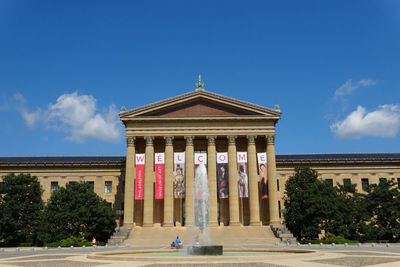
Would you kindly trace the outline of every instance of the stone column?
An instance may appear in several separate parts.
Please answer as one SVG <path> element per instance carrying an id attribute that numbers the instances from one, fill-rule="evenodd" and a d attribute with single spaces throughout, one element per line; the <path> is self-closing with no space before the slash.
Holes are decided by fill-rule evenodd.
<path id="1" fill-rule="evenodd" d="M 126 138 L 127 142 L 126 168 L 125 169 L 125 182 L 124 203 L 124 226 L 133 226 L 134 212 L 134 187 L 135 165 L 135 137 L 130 136 Z"/>
<path id="2" fill-rule="evenodd" d="M 247 136 L 248 142 L 248 157 L 249 179 L 249 195 L 250 217 L 250 225 L 260 225 L 260 214 L 259 201 L 258 184 L 259 178 L 257 174 L 257 168 L 256 147 L 255 142 L 256 136 L 251 136 Z"/>
<path id="3" fill-rule="evenodd" d="M 269 201 L 270 223 L 270 225 L 276 225 L 280 224 L 279 213 L 278 203 L 279 197 L 279 193 L 277 190 L 276 166 L 275 155 L 275 146 L 274 148 L 275 135 L 271 134 L 266 136 L 267 146 L 266 151 L 267 149 L 267 171 L 268 179 Z"/>
<path id="4" fill-rule="evenodd" d="M 193 199 L 193 194 L 194 172 L 194 146 L 193 142 L 194 140 L 194 136 L 185 136 L 186 142 L 186 150 L 185 154 L 186 168 L 186 172 L 185 174 L 186 178 L 185 201 L 185 225 L 190 226 L 194 224 Z"/>
<path id="5" fill-rule="evenodd" d="M 145 152 L 145 170 L 144 193 L 144 199 L 143 222 L 143 227 L 153 226 L 153 209 L 154 193 L 153 189 L 154 177 L 154 148 L 153 144 L 154 136 L 145 136 L 146 143 Z"/>
<path id="6" fill-rule="evenodd" d="M 208 179 L 209 192 L 210 196 L 209 201 L 209 226 L 218 226 L 218 222 L 217 193 L 217 188 L 216 165 L 216 149 L 215 142 L 216 136 L 207 136 L 208 142 Z"/>
<path id="7" fill-rule="evenodd" d="M 165 141 L 165 168 L 164 191 L 164 219 L 163 226 L 173 226 L 173 211 L 174 205 L 173 184 L 174 177 L 173 168 L 173 157 L 174 159 L 173 150 L 173 137 L 171 136 L 164 137 Z"/>
<path id="8" fill-rule="evenodd" d="M 229 225 L 231 226 L 240 225 L 239 218 L 239 208 L 238 185 L 238 180 L 237 159 L 236 140 L 237 136 L 228 136 L 228 158 L 229 180 L 229 210 L 230 216 Z"/>

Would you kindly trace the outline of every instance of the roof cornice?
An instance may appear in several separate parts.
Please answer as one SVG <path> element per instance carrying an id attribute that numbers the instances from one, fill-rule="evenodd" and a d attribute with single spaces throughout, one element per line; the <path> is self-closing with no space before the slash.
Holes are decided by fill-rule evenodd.
<path id="1" fill-rule="evenodd" d="M 281 114 L 282 114 L 280 110 L 271 109 L 244 101 L 229 97 L 219 94 L 205 90 L 197 90 L 186 93 L 159 101 L 130 110 L 118 113 L 122 121 L 123 120 L 131 116 L 138 116 L 147 112 L 149 112 L 159 108 L 167 107 L 172 105 L 186 100 L 190 100 L 198 98 L 203 98 L 242 108 L 244 108 L 253 111 L 259 112 L 263 114 L 273 115 L 279 118 Z"/>

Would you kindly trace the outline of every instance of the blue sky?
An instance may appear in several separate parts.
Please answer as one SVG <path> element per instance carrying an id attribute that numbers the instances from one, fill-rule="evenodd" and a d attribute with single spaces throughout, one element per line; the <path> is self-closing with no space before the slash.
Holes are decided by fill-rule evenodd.
<path id="1" fill-rule="evenodd" d="M 202 73 L 207 90 L 272 108 L 279 103 L 283 114 L 277 126 L 276 152 L 280 154 L 295 153 L 386 152 L 400 152 L 400 1 L 340 1 L 78 1 L 36 1 L 0 0 L 0 156 L 93 155 L 126 155 L 123 128 L 117 116 L 121 104 L 130 109 L 193 90 L 197 74 Z"/>

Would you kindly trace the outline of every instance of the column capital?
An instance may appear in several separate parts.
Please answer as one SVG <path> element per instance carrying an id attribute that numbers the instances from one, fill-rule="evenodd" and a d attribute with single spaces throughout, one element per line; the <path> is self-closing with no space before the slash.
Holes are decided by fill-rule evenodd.
<path id="1" fill-rule="evenodd" d="M 215 141 L 217 137 L 215 136 L 206 136 L 206 137 L 208 141 L 208 145 L 215 145 Z"/>
<path id="2" fill-rule="evenodd" d="M 255 135 L 247 135 L 248 143 L 249 144 L 255 144 L 255 143 L 257 136 Z"/>
<path id="3" fill-rule="evenodd" d="M 188 145 L 193 146 L 194 136 L 184 136 L 184 138 L 186 141 L 186 145 Z"/>
<path id="4" fill-rule="evenodd" d="M 133 146 L 134 146 L 136 137 L 132 136 L 128 136 L 127 138 L 126 136 L 127 145 L 128 147 Z"/>
<path id="5" fill-rule="evenodd" d="M 276 135 L 274 134 L 269 134 L 265 136 L 266 138 L 267 144 L 274 144 Z"/>
<path id="6" fill-rule="evenodd" d="M 168 145 L 173 145 L 173 142 L 174 136 L 164 136 L 164 138 L 166 142 L 165 144 Z"/>
<path id="7" fill-rule="evenodd" d="M 146 145 L 153 145 L 154 136 L 145 136 L 144 138 L 146 141 Z"/>
<path id="8" fill-rule="evenodd" d="M 231 145 L 235 145 L 236 144 L 236 140 L 237 136 L 231 135 L 227 136 L 230 146 Z"/>

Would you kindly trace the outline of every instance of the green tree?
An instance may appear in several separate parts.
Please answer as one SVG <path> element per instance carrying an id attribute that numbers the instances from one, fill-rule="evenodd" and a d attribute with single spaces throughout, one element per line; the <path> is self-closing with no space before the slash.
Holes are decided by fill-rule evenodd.
<path id="1" fill-rule="evenodd" d="M 400 240 L 400 192 L 397 187 L 397 183 L 393 180 L 381 180 L 379 184 L 370 185 L 366 199 L 367 208 L 370 219 L 369 227 L 366 238 L 372 240 L 388 240 L 392 242 Z"/>
<path id="2" fill-rule="evenodd" d="M 16 175 L 12 173 L 3 177 L 0 183 L 0 241 L 3 246 L 17 246 L 23 242 L 36 243 L 37 238 L 36 234 L 38 227 L 40 224 L 41 213 L 44 207 L 44 204 L 41 197 L 43 191 L 37 178 L 28 174 L 22 174 Z"/>
<path id="3" fill-rule="evenodd" d="M 326 226 L 326 231 L 333 234 L 342 236 L 348 239 L 355 240 L 362 240 L 367 230 L 366 222 L 370 220 L 366 208 L 366 195 L 361 193 L 357 192 L 356 184 L 345 183 L 344 185 L 337 184 L 335 188 L 337 196 L 335 203 L 336 203 L 337 209 L 336 217 Z"/>
<path id="4" fill-rule="evenodd" d="M 116 226 L 115 218 L 110 205 L 96 194 L 88 183 L 75 183 L 73 184 L 67 184 L 66 188 L 61 187 L 52 194 L 47 204 L 45 209 L 43 227 L 41 233 L 41 238 L 45 243 L 57 241 L 67 238 L 71 236 L 80 237 L 90 240 L 94 237 L 99 241 L 106 242 L 113 232 Z"/>
<path id="5" fill-rule="evenodd" d="M 288 228 L 296 238 L 300 240 L 317 238 L 322 229 L 329 228 L 338 213 L 338 208 L 336 204 L 337 198 L 335 189 L 323 180 L 318 179 L 318 173 L 310 168 L 306 167 L 295 167 L 295 174 L 288 179 L 286 183 L 285 198 L 285 203 L 284 203 L 286 211 L 284 215 L 285 222 Z"/>

